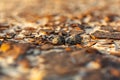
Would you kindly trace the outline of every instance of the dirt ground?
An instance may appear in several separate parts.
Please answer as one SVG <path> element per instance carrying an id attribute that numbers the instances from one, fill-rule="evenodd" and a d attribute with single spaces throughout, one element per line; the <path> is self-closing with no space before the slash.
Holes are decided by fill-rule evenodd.
<path id="1" fill-rule="evenodd" d="M 74 14 L 79 14 L 83 12 L 85 12 L 94 8 L 101 8 L 99 9 L 106 8 L 103 11 L 107 13 L 108 12 L 119 14 L 119 11 L 118 11 L 120 7 L 119 2 L 120 4 L 120 1 L 118 0 L 86 0 L 88 1 L 84 0 L 75 0 L 77 1 L 71 0 L 64 0 L 66 1 L 58 0 L 43 0 L 45 1 L 41 0 L 9 0 L 11 1 L 7 0 L 0 0 L 0 6 L 1 4 L 0 11 L 1 12 L 3 13 L 4 11 L 7 15 L 9 14 L 13 14 L 23 12 L 30 12 L 40 14 L 51 14 L 55 13 L 54 14 L 58 13 L 60 14 L 64 14 L 68 13 L 73 15 Z"/>
<path id="2" fill-rule="evenodd" d="M 0 0 L 0 80 L 120 80 L 120 22 L 120 0 Z"/>

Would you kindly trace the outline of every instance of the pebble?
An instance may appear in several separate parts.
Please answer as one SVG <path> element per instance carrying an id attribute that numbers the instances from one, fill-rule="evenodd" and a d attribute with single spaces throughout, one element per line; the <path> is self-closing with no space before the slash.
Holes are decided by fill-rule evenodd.
<path id="1" fill-rule="evenodd" d="M 38 49 L 31 49 L 27 51 L 28 56 L 29 55 L 33 55 L 31 54 L 36 55 L 42 54 L 40 53 L 42 52 Z"/>
<path id="2" fill-rule="evenodd" d="M 66 44 L 68 44 L 72 45 L 81 43 L 82 37 L 78 34 L 74 34 L 70 36 L 65 39 Z"/>
<path id="3" fill-rule="evenodd" d="M 51 35 L 49 39 L 52 44 L 64 44 L 65 42 L 65 41 L 64 37 L 56 35 L 52 35 L 52 37 Z"/>
<path id="4" fill-rule="evenodd" d="M 120 32 L 105 32 L 101 31 L 97 31 L 92 34 L 97 38 L 102 39 L 110 39 L 119 40 L 120 38 Z"/>
<path id="5" fill-rule="evenodd" d="M 80 35 L 82 36 L 82 44 L 86 45 L 87 44 L 89 43 L 91 39 L 89 35 L 84 34 Z"/>
<path id="6" fill-rule="evenodd" d="M 33 53 L 34 55 L 38 55 L 42 52 L 38 49 L 34 49 Z"/>
<path id="7" fill-rule="evenodd" d="M 25 36 L 25 35 L 21 33 L 17 35 L 16 34 L 15 38 L 19 38 L 23 39 Z"/>
<path id="8" fill-rule="evenodd" d="M 15 32 L 21 32 L 23 30 L 19 27 L 21 26 L 16 26 L 15 30 L 14 28 Z"/>
<path id="9" fill-rule="evenodd" d="M 1 51 L 3 52 L 7 52 L 10 48 L 11 47 L 9 43 L 3 43 L 0 48 Z"/>
<path id="10" fill-rule="evenodd" d="M 6 38 L 9 39 L 14 38 L 16 34 L 12 33 L 10 33 L 6 35 Z"/>
<path id="11" fill-rule="evenodd" d="M 92 61 L 88 63 L 86 67 L 90 69 L 100 69 L 101 65 L 100 67 L 100 64 L 97 62 Z"/>
<path id="12" fill-rule="evenodd" d="M 114 41 L 114 43 L 116 51 L 120 50 L 120 41 Z"/>

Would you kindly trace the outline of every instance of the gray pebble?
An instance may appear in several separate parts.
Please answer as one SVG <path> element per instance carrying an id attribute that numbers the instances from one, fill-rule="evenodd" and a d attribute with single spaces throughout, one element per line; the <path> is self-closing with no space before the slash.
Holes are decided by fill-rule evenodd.
<path id="1" fill-rule="evenodd" d="M 78 34 L 74 34 L 70 36 L 65 39 L 66 44 L 68 44 L 72 45 L 81 43 L 82 39 L 82 37 Z"/>

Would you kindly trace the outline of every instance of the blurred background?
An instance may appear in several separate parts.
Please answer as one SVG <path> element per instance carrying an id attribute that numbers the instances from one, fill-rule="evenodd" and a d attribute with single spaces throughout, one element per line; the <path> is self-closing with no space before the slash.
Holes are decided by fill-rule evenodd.
<path id="1" fill-rule="evenodd" d="M 74 15 L 78 15 L 78 14 L 86 12 L 91 10 L 96 11 L 101 11 L 101 13 L 113 13 L 120 14 L 119 9 L 120 11 L 120 0 L 0 0 L 0 15 L 9 15 L 25 13 L 29 13 L 42 15 L 49 14 L 62 14 L 67 15 L 69 14 Z"/>

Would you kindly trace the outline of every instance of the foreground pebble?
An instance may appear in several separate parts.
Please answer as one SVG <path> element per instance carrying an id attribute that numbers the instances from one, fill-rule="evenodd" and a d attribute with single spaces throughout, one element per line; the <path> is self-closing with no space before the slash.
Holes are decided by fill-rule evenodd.
<path id="1" fill-rule="evenodd" d="M 78 34 L 74 34 L 70 36 L 65 39 L 66 44 L 68 44 L 72 45 L 81 43 L 82 37 Z"/>

